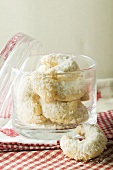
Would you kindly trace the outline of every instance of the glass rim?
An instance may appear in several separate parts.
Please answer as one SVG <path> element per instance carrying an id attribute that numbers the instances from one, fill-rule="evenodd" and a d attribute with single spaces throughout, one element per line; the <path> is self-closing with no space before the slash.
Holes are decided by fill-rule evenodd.
<path id="1" fill-rule="evenodd" d="M 91 57 L 84 55 L 80 54 L 68 53 L 62 53 L 60 54 L 68 55 L 72 55 L 76 57 L 80 57 L 88 59 L 93 63 L 89 65 L 91 66 L 75 71 L 71 72 L 57 73 L 54 75 L 69 75 L 73 74 L 71 75 L 86 71 L 93 69 L 96 65 L 96 64 L 95 60 Z M 32 57 L 44 56 L 45 55 L 53 54 L 54 53 L 46 53 L 44 54 L 38 54 L 34 55 L 36 54 L 28 56 L 26 59 L 26 60 L 30 58 L 32 59 Z M 32 72 L 25 71 L 21 70 L 23 69 L 18 69 L 14 67 L 12 67 L 12 71 L 14 68 L 14 70 L 19 72 L 22 73 L 29 74 Z M 47 73 L 42 73 L 38 72 L 40 76 L 41 75 L 50 76 L 55 76 Z M 55 53 L 54 54 L 58 54 L 59 53 Z M 37 71 L 35 70 L 31 71 L 34 72 L 32 71 Z"/>
<path id="2" fill-rule="evenodd" d="M 53 54 L 59 54 L 68 55 L 72 55 L 76 57 L 77 56 L 78 56 L 89 59 L 93 62 L 92 63 L 90 67 L 83 69 L 80 70 L 80 71 L 89 69 L 96 66 L 96 62 L 95 61 L 92 57 L 85 55 L 77 53 L 63 53 L 58 52 L 54 53 L 45 53 L 41 54 L 43 53 L 39 54 L 30 55 L 28 58 L 39 56 L 41 56 Z"/>

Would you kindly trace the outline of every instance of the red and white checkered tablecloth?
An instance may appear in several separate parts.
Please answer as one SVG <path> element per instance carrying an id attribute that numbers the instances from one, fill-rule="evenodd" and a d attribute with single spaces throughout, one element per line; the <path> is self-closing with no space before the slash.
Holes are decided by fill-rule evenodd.
<path id="1" fill-rule="evenodd" d="M 109 111 L 107 112 L 103 112 L 98 114 L 98 123 L 99 125 L 103 130 L 108 139 L 107 149 L 98 157 L 88 162 L 82 163 L 84 162 L 78 162 L 74 160 L 70 159 L 66 157 L 65 156 L 60 148 L 59 143 L 59 142 L 50 146 L 49 144 L 33 144 L 11 143 L 10 142 L 0 143 L 0 148 L 2 152 L 0 154 L 0 170 L 51 170 L 86 170 L 90 169 L 95 170 L 112 170 L 113 168 L 113 111 Z M 7 150 L 4 152 L 2 151 Z"/>
<path id="2" fill-rule="evenodd" d="M 61 150 L 50 150 L 38 151 L 34 151 L 26 152 L 28 151 L 18 152 L 8 152 L 0 153 L 0 169 L 3 170 L 44 170 L 91 170 L 112 170 L 113 168 L 113 144 L 109 144 L 108 148 L 107 149 L 104 153 L 102 157 L 100 156 L 97 160 L 97 158 L 92 161 L 84 163 L 82 162 L 77 162 L 74 160 L 72 160 L 64 156 Z"/>
<path id="3" fill-rule="evenodd" d="M 111 80 L 101 80 L 98 84 L 98 95 L 97 110 L 101 113 L 98 113 L 98 124 L 103 130 L 108 139 L 107 148 L 101 155 L 94 159 L 88 162 L 78 162 L 69 158 L 65 156 L 60 148 L 59 141 L 38 141 L 30 140 L 26 138 L 22 137 L 15 132 L 12 127 L 10 121 L 4 126 L 0 129 L 0 170 L 91 170 L 113 170 L 113 79 L 109 79 Z M 17 34 L 10 40 L 6 46 L 2 51 L 0 54 L 0 57 L 4 55 L 4 60 L 6 60 L 10 52 L 16 44 L 21 38 L 23 34 Z M 10 116 L 7 116 L 4 120 L 8 120 Z M 2 122 L 4 117 L 2 113 L 1 118 Z"/>

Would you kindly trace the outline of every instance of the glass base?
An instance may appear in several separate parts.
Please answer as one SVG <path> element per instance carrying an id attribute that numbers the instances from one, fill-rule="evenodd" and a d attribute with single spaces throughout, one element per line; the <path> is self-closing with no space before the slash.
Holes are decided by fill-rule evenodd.
<path id="1" fill-rule="evenodd" d="M 34 129 L 36 130 L 32 129 L 34 130 L 30 129 L 25 129 L 19 128 L 14 126 L 14 130 L 21 135 L 29 138 L 41 140 L 60 140 L 62 136 L 63 135 L 68 133 L 69 135 L 76 136 L 74 129 L 62 130 L 40 130 Z"/>
<path id="2" fill-rule="evenodd" d="M 23 136 L 34 139 L 43 140 L 60 140 L 61 138 L 64 134 L 68 134 L 76 138 L 78 138 L 79 135 L 75 133 L 75 128 L 69 129 L 61 129 L 63 130 L 57 129 L 59 130 L 53 129 L 45 129 L 33 128 L 29 128 L 25 126 L 22 126 L 18 124 L 13 121 L 13 126 L 15 131 Z M 97 123 L 97 114 L 94 114 L 90 115 L 90 116 L 87 122 L 84 123 L 95 124 Z"/>

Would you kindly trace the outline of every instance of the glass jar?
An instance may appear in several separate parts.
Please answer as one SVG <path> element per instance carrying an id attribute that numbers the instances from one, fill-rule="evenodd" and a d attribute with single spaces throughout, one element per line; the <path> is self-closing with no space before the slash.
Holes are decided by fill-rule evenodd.
<path id="1" fill-rule="evenodd" d="M 54 74 L 51 74 L 42 69 L 43 70 L 39 71 L 41 64 L 41 60 L 44 54 L 37 55 L 32 55 L 27 57 L 20 69 L 12 68 L 12 75 L 17 75 L 14 83 L 12 92 L 13 96 L 13 109 L 12 120 L 14 129 L 20 134 L 30 138 L 39 139 L 49 140 L 60 139 L 63 134 L 66 133 L 73 135 L 76 135 L 74 130 L 77 125 L 84 123 L 96 124 L 97 120 L 96 105 L 96 66 L 95 61 L 91 58 L 83 55 L 65 54 L 62 55 L 69 57 L 73 57 L 80 69 L 75 71 L 63 72 L 58 72 Z"/>

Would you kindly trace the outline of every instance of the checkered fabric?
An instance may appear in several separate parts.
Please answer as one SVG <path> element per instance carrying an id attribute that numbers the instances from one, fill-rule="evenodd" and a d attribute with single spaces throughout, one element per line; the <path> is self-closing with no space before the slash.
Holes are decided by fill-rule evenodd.
<path id="1" fill-rule="evenodd" d="M 103 130 L 105 134 L 108 139 L 113 139 L 113 111 L 106 111 L 108 112 L 103 112 L 98 114 L 98 124 L 102 130 Z"/>
<path id="2" fill-rule="evenodd" d="M 113 144 L 108 144 L 107 149 L 103 154 L 97 158 L 93 159 L 92 161 L 83 163 L 84 162 L 77 162 L 64 156 L 64 155 L 61 150 L 51 150 L 37 151 L 25 152 L 27 151 L 21 152 L 5 152 L 0 154 L 0 169 L 3 170 L 112 170 L 113 168 Z"/>
<path id="3" fill-rule="evenodd" d="M 24 145 L 24 143 L 14 142 L 0 142 L 0 151 L 25 151 L 40 150 L 48 149 L 52 150 L 55 149 L 59 149 L 60 147 L 59 141 L 56 141 L 56 144 L 46 144 L 43 140 L 43 143 L 39 144 L 37 140 L 37 144 L 30 143 L 30 144 L 25 143 Z"/>
<path id="4" fill-rule="evenodd" d="M 78 162 L 69 158 L 65 156 L 60 148 L 59 142 L 57 142 L 56 146 L 55 144 L 50 146 L 48 143 L 48 145 L 40 144 L 33 144 L 11 143 L 0 143 L 0 147 L 1 151 L 6 151 L 0 153 L 0 170 L 51 170 L 89 170 L 87 169 L 96 170 L 112 170 L 113 168 L 113 111 L 109 111 L 107 112 L 103 112 L 98 114 L 98 125 L 102 128 L 106 135 L 108 139 L 107 149 L 98 157 L 88 162 L 82 163 L 84 162 Z M 16 152 L 18 151 L 16 150 L 20 151 L 22 152 Z"/>

